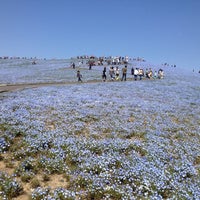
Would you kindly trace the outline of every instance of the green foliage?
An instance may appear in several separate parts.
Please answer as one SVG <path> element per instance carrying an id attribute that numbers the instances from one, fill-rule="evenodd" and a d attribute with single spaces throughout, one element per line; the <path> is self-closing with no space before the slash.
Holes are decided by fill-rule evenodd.
<path id="1" fill-rule="evenodd" d="M 23 192 L 23 190 L 22 185 L 13 178 L 8 175 L 8 174 L 1 172 L 0 173 L 0 198 L 1 196 L 4 200 L 5 198 L 5 197 L 10 200 L 22 194 Z"/>
<path id="2" fill-rule="evenodd" d="M 45 183 L 46 182 L 50 181 L 50 177 L 49 174 L 45 173 L 42 175 L 42 178 Z"/>
<path id="3" fill-rule="evenodd" d="M 195 166 L 196 165 L 199 165 L 200 163 L 200 156 L 197 156 L 194 161 Z"/>
<path id="4" fill-rule="evenodd" d="M 30 182 L 31 180 L 31 178 L 32 180 L 35 175 L 34 173 L 29 172 L 25 172 L 21 174 L 21 178 L 22 182 Z"/>
<path id="5" fill-rule="evenodd" d="M 34 188 L 40 187 L 40 182 L 37 178 L 33 178 L 30 183 L 31 183 L 31 187 Z"/>
<path id="6" fill-rule="evenodd" d="M 23 160 L 18 166 L 15 170 L 15 174 L 18 176 L 20 176 L 24 174 L 25 172 L 25 174 L 29 172 L 34 173 L 38 172 L 37 171 L 36 164 L 35 165 L 35 160 L 31 158 L 26 158 L 28 159 Z"/>

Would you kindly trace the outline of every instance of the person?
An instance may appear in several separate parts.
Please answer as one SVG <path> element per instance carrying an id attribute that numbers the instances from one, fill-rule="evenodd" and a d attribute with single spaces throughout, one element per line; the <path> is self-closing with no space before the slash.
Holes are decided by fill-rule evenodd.
<path id="1" fill-rule="evenodd" d="M 115 79 L 118 80 L 119 80 L 119 69 L 117 65 L 115 72 Z"/>
<path id="2" fill-rule="evenodd" d="M 137 81 L 137 77 L 139 72 L 137 67 L 134 71 L 134 80 Z"/>
<path id="3" fill-rule="evenodd" d="M 157 79 L 157 71 L 155 71 L 154 74 L 154 79 Z"/>
<path id="4" fill-rule="evenodd" d="M 122 80 L 126 81 L 127 68 L 126 64 L 125 67 L 122 68 L 122 76 L 121 81 L 124 81 Z"/>
<path id="5" fill-rule="evenodd" d="M 111 66 L 109 70 L 109 74 L 112 81 L 113 81 L 115 77 L 114 78 L 115 73 L 114 72 L 114 68 Z"/>
<path id="6" fill-rule="evenodd" d="M 72 66 L 72 68 L 75 69 L 75 63 L 73 61 Z"/>
<path id="7" fill-rule="evenodd" d="M 159 79 L 163 79 L 164 75 L 164 71 L 161 69 L 159 69 L 158 73 L 158 77 Z"/>
<path id="8" fill-rule="evenodd" d="M 131 70 L 131 74 L 133 77 L 134 73 L 134 68 L 132 66 Z"/>
<path id="9" fill-rule="evenodd" d="M 82 63 L 81 60 L 80 62 L 79 60 L 78 67 L 80 67 Z"/>
<path id="10" fill-rule="evenodd" d="M 150 77 L 149 76 L 149 72 L 148 68 L 146 68 L 145 75 L 145 77 L 149 79 Z"/>
<path id="11" fill-rule="evenodd" d="M 104 67 L 102 76 L 102 80 L 105 82 L 107 78 L 106 73 L 106 67 Z"/>
<path id="12" fill-rule="evenodd" d="M 151 68 L 149 68 L 149 71 L 148 76 L 150 80 L 153 76 L 153 72 Z"/>
<path id="13" fill-rule="evenodd" d="M 128 56 L 125 56 L 125 64 L 128 64 L 129 59 Z"/>
<path id="14" fill-rule="evenodd" d="M 92 68 L 92 63 L 90 61 L 89 66 L 89 70 L 93 69 Z"/>
<path id="15" fill-rule="evenodd" d="M 82 82 L 82 78 L 81 80 L 82 76 L 79 70 L 78 69 L 77 74 L 78 82 Z"/>
<path id="16" fill-rule="evenodd" d="M 139 80 L 142 80 L 143 75 L 144 77 L 144 73 L 143 69 L 140 68 L 138 72 L 138 74 L 140 78 Z"/>

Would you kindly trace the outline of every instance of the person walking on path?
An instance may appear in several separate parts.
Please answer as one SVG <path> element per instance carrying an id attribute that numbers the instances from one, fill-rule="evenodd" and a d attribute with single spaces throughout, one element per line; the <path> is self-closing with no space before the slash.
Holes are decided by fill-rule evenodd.
<path id="1" fill-rule="evenodd" d="M 117 65 L 115 72 L 115 79 L 118 80 L 119 80 L 120 76 L 119 78 L 119 72 L 120 74 L 119 69 Z"/>
<path id="2" fill-rule="evenodd" d="M 124 81 L 122 80 L 126 81 L 127 68 L 126 64 L 125 67 L 122 68 L 122 76 L 121 81 Z"/>
<path id="3" fill-rule="evenodd" d="M 82 78 L 81 80 L 82 76 L 79 70 L 78 69 L 77 74 L 78 82 L 82 82 Z"/>
<path id="4" fill-rule="evenodd" d="M 139 80 L 142 80 L 143 75 L 144 77 L 144 73 L 143 69 L 140 68 L 138 72 Z"/>
<path id="5" fill-rule="evenodd" d="M 74 70 L 75 68 L 75 63 L 73 61 L 72 65 L 71 65 Z"/>
<path id="6" fill-rule="evenodd" d="M 137 67 L 134 71 L 134 80 L 137 81 L 138 73 L 138 69 Z"/>
<path id="7" fill-rule="evenodd" d="M 132 66 L 131 70 L 131 74 L 133 77 L 134 73 L 134 68 Z"/>
<path id="8" fill-rule="evenodd" d="M 112 81 L 115 79 L 114 67 L 112 65 L 109 70 L 109 74 Z"/>
<path id="9" fill-rule="evenodd" d="M 105 82 L 107 78 L 106 73 L 106 67 L 104 67 L 102 76 L 102 80 Z"/>

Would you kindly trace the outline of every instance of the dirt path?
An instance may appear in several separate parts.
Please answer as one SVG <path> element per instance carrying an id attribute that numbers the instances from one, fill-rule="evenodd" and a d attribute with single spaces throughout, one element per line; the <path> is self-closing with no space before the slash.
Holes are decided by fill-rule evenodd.
<path id="1" fill-rule="evenodd" d="M 89 81 L 80 83 L 76 82 L 64 82 L 56 83 L 58 82 L 42 83 L 32 83 L 16 84 L 0 84 L 0 93 L 9 92 L 19 90 L 27 89 L 31 88 L 35 88 L 47 86 L 57 86 L 66 85 L 79 84 L 92 83 L 103 82 L 101 81 L 96 80 L 93 80 Z"/>
<path id="2" fill-rule="evenodd" d="M 0 84 L 0 93 L 9 92 L 20 90 L 28 89 L 31 88 L 35 88 L 47 86 L 58 86 L 69 85 L 82 84 L 97 83 L 104 82 L 101 80 L 87 80 L 89 81 L 77 82 L 59 82 L 61 83 L 56 82 L 40 83 L 30 83 L 14 84 Z M 131 78 L 127 78 L 127 81 L 133 81 L 133 79 Z M 109 82 L 114 82 L 112 81 L 113 80 L 108 80 L 105 82 L 103 83 Z M 145 78 L 144 78 L 141 80 L 149 80 Z M 118 82 L 119 81 L 113 81 L 116 82 Z"/>
<path id="3" fill-rule="evenodd" d="M 101 80 L 88 80 L 90 81 L 81 82 L 83 83 L 73 82 L 63 82 L 57 83 L 57 82 L 41 83 L 31 83 L 15 84 L 0 84 L 0 93 L 15 91 L 20 90 L 32 88 L 35 88 L 47 86 L 56 86 L 67 85 L 82 84 L 95 83 L 99 83 L 103 81 Z M 109 80 L 107 81 L 105 82 L 112 82 Z"/>
<path id="4" fill-rule="evenodd" d="M 0 93 L 6 92 L 10 92 L 13 91 L 26 89 L 31 88 L 35 88 L 45 86 L 55 85 L 58 83 L 40 83 L 30 84 L 26 83 L 28 84 L 12 84 L 4 85 L 0 85 Z M 63 82 L 62 84 L 64 84 Z"/>

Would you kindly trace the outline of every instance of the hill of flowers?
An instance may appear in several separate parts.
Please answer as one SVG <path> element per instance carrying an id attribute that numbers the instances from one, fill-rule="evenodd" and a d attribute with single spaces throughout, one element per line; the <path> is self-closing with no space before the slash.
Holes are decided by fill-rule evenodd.
<path id="1" fill-rule="evenodd" d="M 96 200 L 107 199 L 113 200 L 150 199 L 199 199 L 200 195 L 200 76 L 173 68 L 166 68 L 164 80 L 147 80 L 137 81 L 85 83 L 55 86 L 41 87 L 0 94 L 0 162 L 13 170 L 12 175 L 0 170 L 0 198 L 5 199 L 20 198 L 24 190 L 24 183 L 30 183 L 31 187 L 30 194 L 30 200 L 51 199 L 92 199 Z M 53 74 L 47 73 L 51 80 L 55 80 L 58 74 L 59 81 L 66 78 L 61 69 L 59 73 L 60 65 L 62 69 L 66 64 L 61 62 L 49 69 L 44 65 L 47 70 Z M 48 184 L 54 175 L 62 175 L 65 186 L 56 188 Z M 98 76 L 102 68 L 95 68 L 89 71 L 85 68 L 83 77 L 87 80 Z M 9 79 L 9 83 L 21 82 L 15 75 L 21 76 L 18 68 L 14 66 L 16 73 Z M 37 76 L 42 69 L 40 65 L 40 69 L 36 70 L 33 81 L 41 79 L 42 83 L 48 77 L 44 75 Z M 65 69 L 71 72 L 70 80 L 77 79 L 72 76 L 75 72 L 70 69 Z M 22 82 L 26 82 L 26 78 L 21 78 Z M 2 78 L 0 83 L 5 83 Z M 6 69 L 2 70 L 6 75 Z M 55 66 L 55 75 L 53 70 Z"/>

